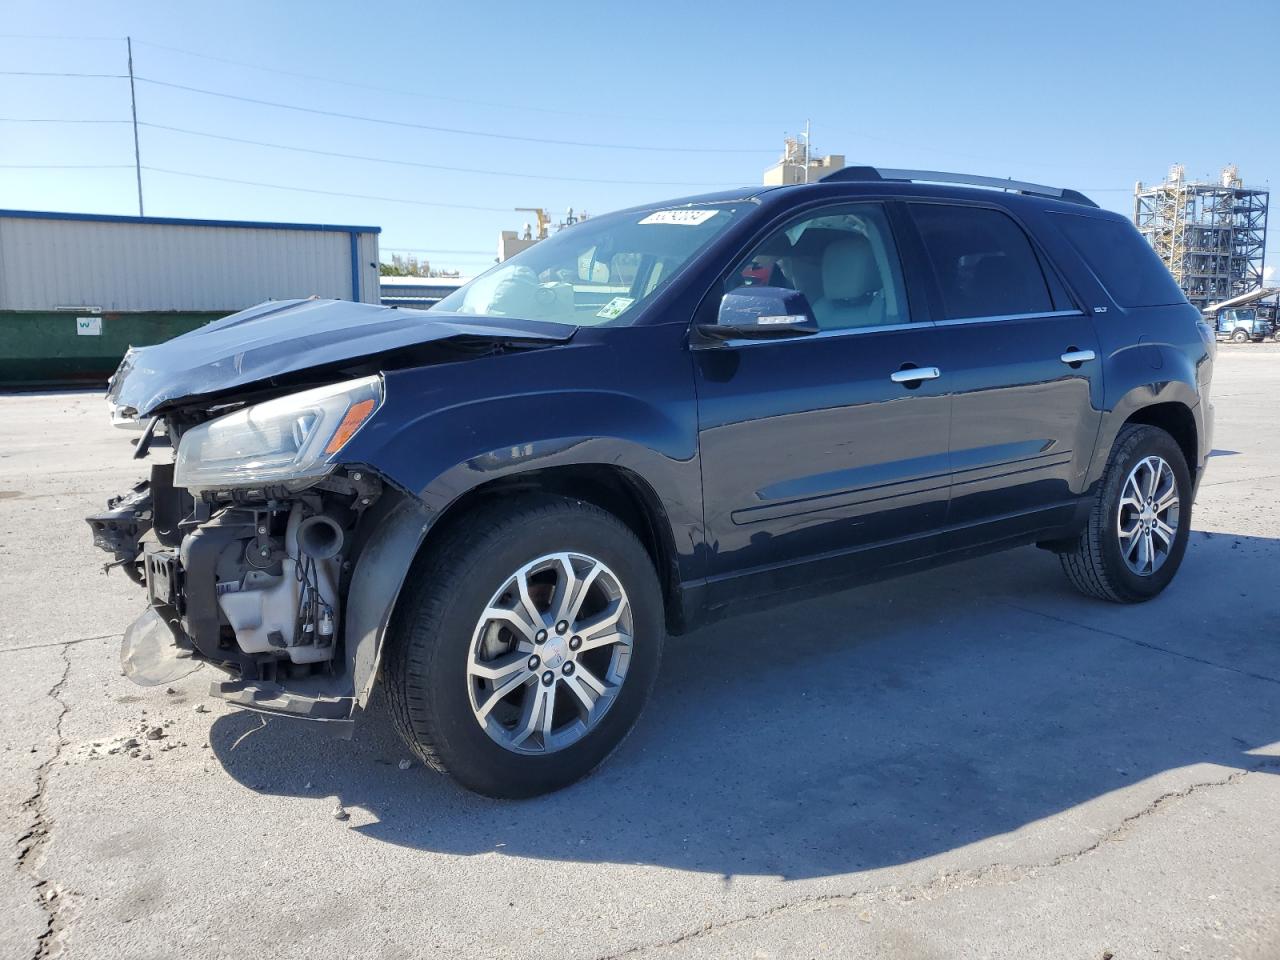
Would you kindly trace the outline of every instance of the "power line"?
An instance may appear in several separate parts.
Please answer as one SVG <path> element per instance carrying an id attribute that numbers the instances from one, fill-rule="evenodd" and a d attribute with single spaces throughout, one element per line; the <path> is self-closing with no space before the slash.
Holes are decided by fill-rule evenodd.
<path id="1" fill-rule="evenodd" d="M 41 40 L 76 41 L 102 41 L 119 40 L 124 38 L 109 36 L 76 36 L 62 35 L 28 34 L 0 33 L 0 39 Z"/>
<path id="2" fill-rule="evenodd" d="M 254 181 L 244 180 L 143 165 L 143 170 L 190 178 L 298 192 L 352 199 L 370 200 L 413 205 L 477 211 L 510 213 L 510 208 L 505 207 L 499 208 L 430 201 L 424 201 L 395 197 L 355 194 Z"/>
<path id="3" fill-rule="evenodd" d="M 492 251 L 480 250 L 455 250 L 434 248 L 385 246 L 380 243 L 380 251 L 402 253 L 424 253 L 448 255 L 467 255 L 471 254 L 487 256 L 492 255 Z"/>
<path id="4" fill-rule="evenodd" d="M 56 77 L 83 78 L 94 78 L 127 79 L 127 75 L 96 73 L 62 72 L 46 71 L 6 71 L 0 71 L 0 76 Z"/>
<path id="5" fill-rule="evenodd" d="M 276 75 L 321 82 L 362 90 L 466 106 L 477 106 L 533 113 L 601 120 L 619 120 L 618 114 L 604 114 L 565 110 L 554 108 L 443 96 L 364 83 L 327 76 L 288 70 L 216 56 L 143 40 L 134 40 L 140 45 L 232 66 Z M 670 117 L 645 117 L 628 113 L 625 120 L 643 119 L 661 122 L 691 122 L 705 127 L 706 123 L 703 119 L 684 121 Z M 762 127 L 773 124 L 759 123 Z"/>
<path id="6" fill-rule="evenodd" d="M 131 120 L 121 119 L 40 118 L 28 118 L 0 117 L 0 122 L 19 123 L 54 123 L 77 124 L 129 124 Z"/>
<path id="7" fill-rule="evenodd" d="M 140 121 L 139 126 L 154 129 L 217 140 L 322 156 L 412 167 L 442 171 L 525 179 L 617 185 L 700 186 L 723 186 L 725 182 L 651 181 L 575 177 L 522 173 L 443 165 L 393 158 L 378 157 L 323 150 L 293 145 L 268 142 Z"/>
<path id="8" fill-rule="evenodd" d="M 0 168 L 7 169 L 133 169 L 134 164 L 64 164 L 60 163 L 22 164 L 16 164 L 2 163 Z"/>
<path id="9" fill-rule="evenodd" d="M 492 139 L 562 146 L 641 151 L 716 154 L 750 154 L 773 153 L 768 150 L 737 148 L 714 148 L 672 147 L 632 144 L 616 144 L 521 136 L 401 121 L 319 109 L 219 92 L 136 75 L 136 81 L 157 86 L 258 105 L 329 117 L 435 132 Z"/>

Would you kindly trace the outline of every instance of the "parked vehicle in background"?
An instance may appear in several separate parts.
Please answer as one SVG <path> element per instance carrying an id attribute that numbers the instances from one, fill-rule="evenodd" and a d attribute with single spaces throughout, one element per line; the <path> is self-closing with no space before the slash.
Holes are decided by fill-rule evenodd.
<path id="1" fill-rule="evenodd" d="M 1272 321 L 1260 314 L 1256 307 L 1237 307 L 1220 310 L 1216 315 L 1215 331 L 1217 339 L 1236 343 L 1259 342 L 1272 338 L 1276 331 Z"/>
<path id="2" fill-rule="evenodd" d="M 144 426 L 137 451 L 171 443 L 177 456 L 90 521 L 96 541 L 147 591 L 148 609 L 127 634 L 122 658 L 129 676 L 162 683 L 168 666 L 207 662 L 226 674 L 211 692 L 241 707 L 349 728 L 380 677 L 398 730 L 421 758 L 484 794 L 518 798 L 564 787 L 602 762 L 634 724 L 656 679 L 664 640 L 717 617 L 1027 543 L 1058 553 L 1068 580 L 1088 597 L 1133 604 L 1158 595 L 1174 578 L 1187 546 L 1193 500 L 1211 449 L 1214 335 L 1134 227 L 1076 192 L 1000 179 L 858 167 L 841 170 L 814 184 L 744 189 L 630 209 L 576 224 L 497 266 L 424 312 L 335 301 L 270 302 L 126 357 L 108 392 L 116 419 Z"/>

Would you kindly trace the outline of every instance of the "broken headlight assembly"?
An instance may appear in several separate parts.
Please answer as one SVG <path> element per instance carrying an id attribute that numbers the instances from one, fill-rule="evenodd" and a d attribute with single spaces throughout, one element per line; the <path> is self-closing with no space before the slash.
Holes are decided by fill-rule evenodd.
<path id="1" fill-rule="evenodd" d="M 308 390 L 247 407 L 189 429 L 182 437 L 176 454 L 174 484 L 198 495 L 204 491 L 279 485 L 291 490 L 301 490 L 330 473 L 337 454 L 383 403 L 384 389 L 380 376 L 372 376 Z"/>

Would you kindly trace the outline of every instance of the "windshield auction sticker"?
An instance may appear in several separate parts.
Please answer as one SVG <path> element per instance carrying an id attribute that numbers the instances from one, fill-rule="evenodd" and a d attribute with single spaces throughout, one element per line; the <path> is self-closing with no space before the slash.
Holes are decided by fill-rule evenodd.
<path id="1" fill-rule="evenodd" d="M 620 297 L 615 297 L 606 304 L 597 314 L 598 317 L 609 319 L 614 319 L 620 315 L 634 302 L 634 298 Z"/>
<path id="2" fill-rule="evenodd" d="M 638 224 L 664 224 L 687 225 L 700 225 L 716 215 L 721 211 L 713 209 L 680 209 L 678 210 L 665 210 L 652 213 L 640 220 Z"/>

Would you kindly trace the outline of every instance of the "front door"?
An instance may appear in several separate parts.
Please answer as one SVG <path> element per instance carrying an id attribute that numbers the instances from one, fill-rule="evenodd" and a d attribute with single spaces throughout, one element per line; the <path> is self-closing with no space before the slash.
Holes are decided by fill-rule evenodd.
<path id="1" fill-rule="evenodd" d="M 951 402 L 944 380 L 929 378 L 930 368 L 944 365 L 936 347 L 933 325 L 912 312 L 890 221 L 881 203 L 857 203 L 817 209 L 785 225 L 758 246 L 730 274 L 726 286 L 761 284 L 792 287 L 806 294 L 821 331 L 816 335 L 768 341 L 734 341 L 694 352 L 711 601 L 746 593 L 763 594 L 922 554 L 945 518 L 949 477 L 948 436 Z"/>

